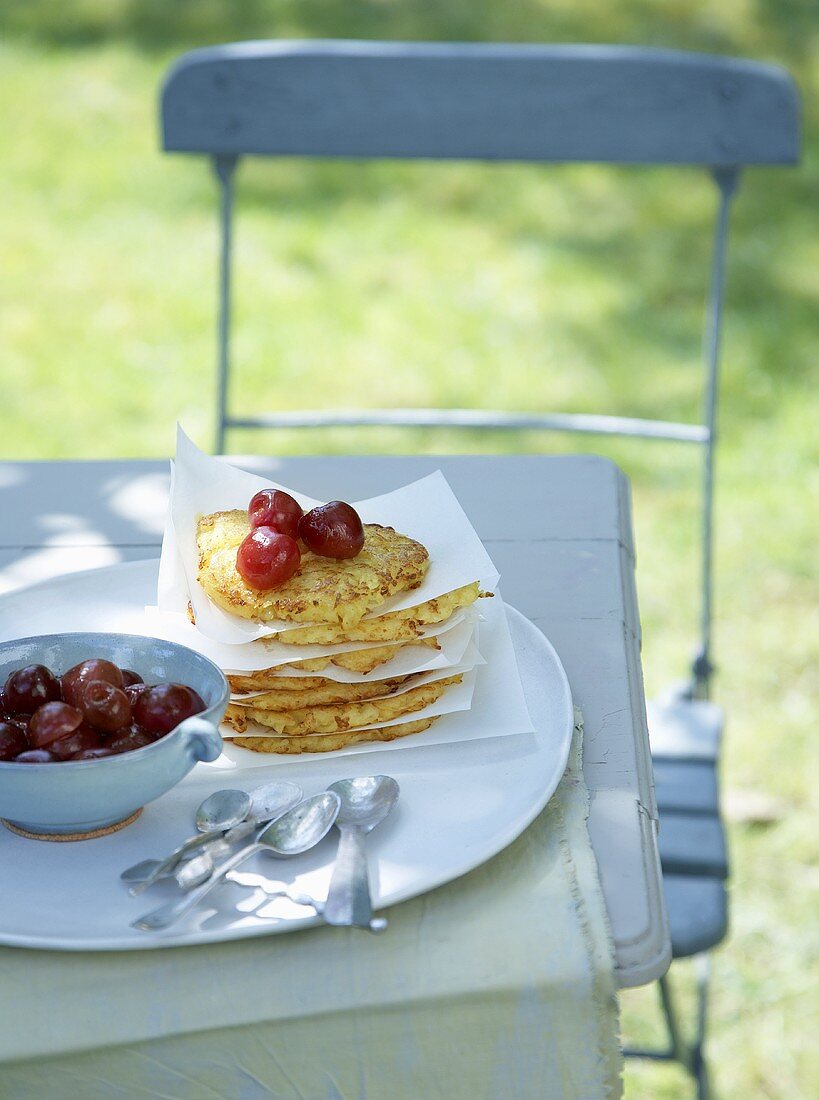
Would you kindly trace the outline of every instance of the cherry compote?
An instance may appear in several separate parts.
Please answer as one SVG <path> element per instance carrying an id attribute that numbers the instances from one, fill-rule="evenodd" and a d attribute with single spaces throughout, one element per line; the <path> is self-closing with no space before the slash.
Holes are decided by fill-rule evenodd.
<path id="1" fill-rule="evenodd" d="M 42 704 L 61 700 L 60 683 L 50 670 L 43 665 L 35 664 L 14 671 L 7 678 L 3 693 L 5 711 L 10 714 L 33 714 Z"/>
<path id="2" fill-rule="evenodd" d="M 158 739 L 137 725 L 132 725 L 129 729 L 122 731 L 106 744 L 112 754 L 120 754 L 145 747 Z"/>
<path id="3" fill-rule="evenodd" d="M 83 723 L 83 715 L 81 711 L 63 702 L 48 702 L 41 706 L 32 717 L 28 730 L 28 738 L 33 748 L 46 748 L 53 742 L 74 732 Z"/>
<path id="4" fill-rule="evenodd" d="M 102 747 L 102 740 L 98 731 L 90 727 L 87 723 L 83 723 L 77 730 L 65 737 L 59 738 L 48 746 L 50 752 L 61 760 L 66 760 L 76 758 L 77 754 L 88 750 Z"/>
<path id="5" fill-rule="evenodd" d="M 148 689 L 148 685 L 141 683 L 128 685 L 123 688 L 124 693 L 128 699 L 132 707 L 141 693 Z"/>
<path id="6" fill-rule="evenodd" d="M 170 683 L 146 685 L 140 674 L 103 659 L 92 658 L 78 663 L 59 678 L 44 665 L 30 665 L 10 673 L 0 696 L 0 762 L 43 763 L 79 760 L 92 761 L 142 748 L 159 740 L 187 718 L 206 709 L 205 703 L 195 691 L 185 685 Z"/>
<path id="7" fill-rule="evenodd" d="M 63 698 L 66 703 L 76 707 L 80 707 L 85 686 L 90 680 L 100 680 L 108 682 L 118 688 L 123 688 L 123 678 L 120 669 L 111 662 L 101 659 L 90 659 L 81 662 L 66 672 L 61 679 Z"/>
<path id="8" fill-rule="evenodd" d="M 93 727 L 106 733 L 112 733 L 129 724 L 132 716 L 132 705 L 125 691 L 106 681 L 100 680 L 90 680 L 85 684 L 80 703 L 80 709 L 88 723 Z"/>
<path id="9" fill-rule="evenodd" d="M 0 760 L 11 760 L 21 753 L 28 750 L 29 746 L 25 733 L 15 724 L 3 721 L 0 724 Z"/>
<path id="10" fill-rule="evenodd" d="M 134 708 L 134 719 L 137 724 L 150 734 L 161 736 L 169 732 L 181 722 L 205 709 L 205 704 L 199 695 L 190 688 L 183 685 L 166 683 L 151 687 L 140 695 Z"/>

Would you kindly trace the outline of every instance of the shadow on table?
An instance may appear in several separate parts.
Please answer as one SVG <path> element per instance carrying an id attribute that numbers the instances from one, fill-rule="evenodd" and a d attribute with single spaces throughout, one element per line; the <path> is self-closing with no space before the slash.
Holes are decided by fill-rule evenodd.
<path id="1" fill-rule="evenodd" d="M 118 463 L 81 462 L 68 464 L 12 463 L 0 464 L 0 488 L 2 492 L 4 521 L 0 529 L 0 586 L 6 590 L 61 573 L 158 556 L 166 514 L 169 477 L 167 462 L 147 462 L 136 476 L 126 474 Z"/>

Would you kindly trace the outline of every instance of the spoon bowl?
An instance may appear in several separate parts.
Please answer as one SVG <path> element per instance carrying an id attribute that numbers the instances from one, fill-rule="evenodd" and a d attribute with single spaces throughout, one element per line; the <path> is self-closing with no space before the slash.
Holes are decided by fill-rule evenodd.
<path id="1" fill-rule="evenodd" d="M 394 778 L 382 775 L 358 777 L 337 781 L 330 785 L 328 789 L 336 793 L 342 801 L 337 820 L 338 826 L 352 825 L 368 833 L 387 817 L 398 800 L 400 792 L 399 784 Z"/>
<path id="2" fill-rule="evenodd" d="M 195 825 L 200 834 L 230 828 L 245 820 L 252 808 L 252 796 L 245 791 L 237 789 L 225 789 L 214 792 L 203 801 L 195 812 Z"/>
<path id="3" fill-rule="evenodd" d="M 187 891 L 200 885 L 208 879 L 213 872 L 215 867 L 214 854 L 210 847 L 207 847 L 175 869 L 172 875 L 178 885 L 183 891 Z"/>
<path id="4" fill-rule="evenodd" d="M 278 780 L 261 785 L 250 792 L 252 804 L 248 816 L 254 820 L 260 822 L 271 821 L 296 806 L 303 797 L 303 790 L 297 783 L 285 780 Z"/>
<path id="5" fill-rule="evenodd" d="M 292 809 L 271 823 L 257 838 L 257 843 L 281 858 L 289 858 L 303 853 L 316 845 L 329 831 L 335 823 L 341 809 L 341 799 L 337 792 L 328 790 L 305 799 Z"/>

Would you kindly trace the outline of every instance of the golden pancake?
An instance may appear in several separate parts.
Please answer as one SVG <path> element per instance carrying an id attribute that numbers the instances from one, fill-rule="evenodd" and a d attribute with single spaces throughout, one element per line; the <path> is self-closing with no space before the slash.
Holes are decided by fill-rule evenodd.
<path id="1" fill-rule="evenodd" d="M 316 687 L 298 690 L 289 690 L 276 685 L 275 689 L 262 694 L 231 700 L 235 705 L 264 710 L 292 710 L 305 707 L 322 706 L 338 703 L 360 701 L 389 695 L 402 686 L 417 678 L 412 676 L 401 677 L 366 683 L 338 683 L 330 680 Z M 293 678 L 285 679 L 285 684 L 293 683 Z"/>
<path id="2" fill-rule="evenodd" d="M 399 644 L 364 649 L 272 666 L 267 669 L 251 672 L 226 674 L 232 691 L 239 693 L 278 687 L 285 678 L 279 674 L 283 669 L 298 669 L 302 671 L 320 671 L 332 664 L 360 674 L 368 674 L 380 665 L 391 660 L 406 646 Z M 286 677 L 292 685 L 291 691 L 309 687 L 317 687 L 333 680 L 323 677 Z M 440 645 L 435 637 L 414 640 L 411 644 L 440 650 Z"/>
<path id="3" fill-rule="evenodd" d="M 305 691 L 334 684 L 337 682 L 327 677 L 315 676 L 291 677 L 278 674 L 273 670 L 267 670 L 263 673 L 243 675 L 226 674 L 232 693 L 240 696 L 250 692 L 285 689 L 292 691 Z"/>
<path id="4" fill-rule="evenodd" d="M 239 509 L 200 517 L 197 526 L 197 545 L 199 557 L 198 579 L 208 597 L 227 612 L 262 623 L 277 620 L 332 624 L 334 629 L 342 631 L 356 624 L 367 614 L 395 595 L 417 587 L 422 583 L 429 562 L 428 553 L 420 543 L 389 528 L 374 524 L 364 525 L 365 545 L 356 557 L 344 560 L 320 556 L 303 548 L 300 568 L 292 578 L 272 589 L 261 591 L 247 585 L 236 569 L 236 553 L 250 530 L 247 514 Z"/>
<path id="5" fill-rule="evenodd" d="M 276 635 L 276 641 L 291 645 L 322 644 L 337 644 L 345 642 L 409 642 L 416 640 L 425 627 L 446 621 L 458 609 L 471 605 L 481 595 L 478 582 L 468 585 L 413 607 L 362 620 L 351 626 L 341 629 L 337 627 L 321 624 L 284 631 Z"/>
<path id="6" fill-rule="evenodd" d="M 345 652 L 332 655 L 329 660 L 338 667 L 361 674 L 367 674 L 380 665 L 392 660 L 406 646 L 400 644 L 368 648 Z M 417 646 L 422 646 L 437 650 L 442 648 L 435 637 L 415 639 L 410 645 Z M 305 662 L 296 662 L 300 664 Z"/>
<path id="7" fill-rule="evenodd" d="M 224 720 L 237 734 L 244 734 L 252 723 L 271 729 L 277 734 L 287 736 L 300 736 L 310 734 L 327 734 L 350 731 L 386 722 L 421 709 L 439 699 L 447 687 L 462 680 L 461 674 L 413 688 L 399 695 L 367 701 L 343 703 L 278 711 L 265 710 L 247 706 L 228 705 Z"/>
<path id="8" fill-rule="evenodd" d="M 388 742 L 412 734 L 421 732 L 427 729 L 437 720 L 435 716 L 426 719 L 406 722 L 392 726 L 319 736 L 271 737 L 234 737 L 232 743 L 256 752 L 264 753 L 295 754 L 306 752 L 325 752 L 337 750 L 354 744 L 373 742 Z"/>

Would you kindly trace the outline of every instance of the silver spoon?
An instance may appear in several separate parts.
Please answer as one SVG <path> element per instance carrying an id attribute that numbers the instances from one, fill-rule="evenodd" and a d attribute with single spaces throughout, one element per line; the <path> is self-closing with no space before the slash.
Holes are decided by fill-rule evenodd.
<path id="1" fill-rule="evenodd" d="M 248 836 L 262 823 L 251 819 L 210 842 L 197 854 L 177 867 L 173 875 L 179 887 L 186 891 L 198 886 L 210 876 L 219 860 L 229 855 L 235 842 Z"/>
<path id="2" fill-rule="evenodd" d="M 249 817 L 255 821 L 262 822 L 271 821 L 291 809 L 303 799 L 304 795 L 303 788 L 296 783 L 286 780 L 277 780 L 259 786 L 249 792 L 252 800 L 252 805 Z"/>
<path id="3" fill-rule="evenodd" d="M 209 867 L 197 857 L 178 867 L 188 854 L 203 846 L 224 842 L 229 846 L 219 854 L 226 854 L 231 844 L 252 834 L 260 823 L 272 820 L 296 805 L 303 796 L 303 790 L 298 784 L 284 780 L 265 784 L 250 792 L 228 789 L 215 792 L 204 801 L 196 811 L 195 820 L 200 835 L 187 841 L 163 860 L 145 860 L 127 869 L 121 876 L 124 881 L 134 883 L 130 890 L 135 897 L 161 878 L 183 875 L 183 887 L 189 888 L 204 880 L 213 868 L 212 861 Z M 196 863 L 197 867 L 193 876 L 186 871 L 188 863 Z"/>
<path id="4" fill-rule="evenodd" d="M 383 931 L 387 924 L 384 918 L 373 919 L 365 842 L 365 838 L 391 811 L 398 799 L 400 791 L 398 783 L 391 777 L 380 775 L 336 781 L 327 788 L 341 798 L 341 808 L 335 824 L 341 833 L 338 852 L 327 898 L 322 910 L 325 921 L 330 925 L 360 927 L 374 932 Z"/>
<path id="5" fill-rule="evenodd" d="M 144 931 L 154 931 L 167 928 L 191 910 L 232 870 L 250 856 L 259 851 L 266 851 L 281 858 L 289 858 L 303 853 L 316 845 L 328 832 L 336 820 L 341 804 L 339 795 L 331 791 L 325 791 L 305 799 L 292 809 L 274 821 L 258 834 L 256 839 L 219 866 L 207 882 L 192 891 L 183 899 L 161 907 L 137 919 L 131 926 Z"/>
<path id="6" fill-rule="evenodd" d="M 208 879 L 219 860 L 229 855 L 234 843 L 252 834 L 260 823 L 274 819 L 297 804 L 303 795 L 303 789 L 296 784 L 288 781 L 279 781 L 262 786 L 251 792 L 253 803 L 248 820 L 229 830 L 220 837 L 208 842 L 200 852 L 174 869 L 173 876 L 180 888 L 186 891 L 194 888 Z"/>
<path id="7" fill-rule="evenodd" d="M 214 792 L 205 799 L 196 810 L 195 823 L 198 833 L 178 846 L 163 860 L 145 860 L 126 869 L 120 876 L 123 881 L 136 884 L 130 890 L 135 896 L 161 878 L 172 874 L 178 865 L 190 851 L 194 851 L 209 840 L 244 821 L 252 808 L 252 797 L 244 790 L 226 789 Z"/>
<path id="8" fill-rule="evenodd" d="M 238 789 L 223 789 L 215 792 L 206 798 L 196 810 L 194 820 L 196 828 L 202 834 L 230 827 L 243 821 L 251 811 L 252 797 L 248 792 Z"/>
<path id="9" fill-rule="evenodd" d="M 229 853 L 231 849 L 228 841 L 220 840 L 214 842 L 178 867 L 172 876 L 183 891 L 187 891 L 200 885 L 208 879 L 213 872 L 218 860 Z"/>

